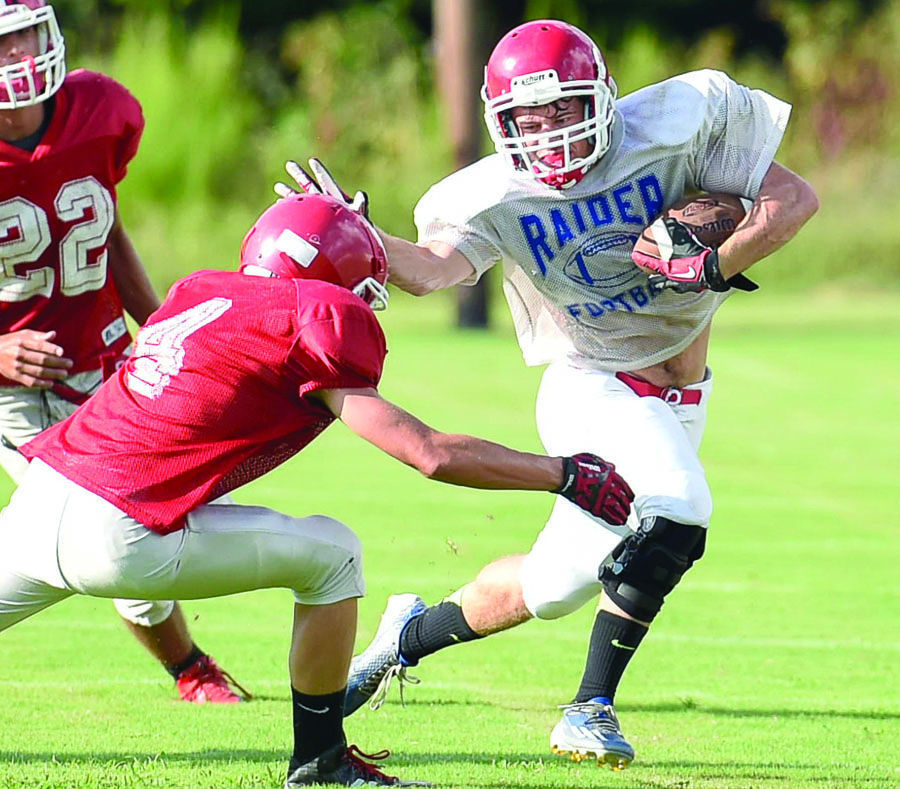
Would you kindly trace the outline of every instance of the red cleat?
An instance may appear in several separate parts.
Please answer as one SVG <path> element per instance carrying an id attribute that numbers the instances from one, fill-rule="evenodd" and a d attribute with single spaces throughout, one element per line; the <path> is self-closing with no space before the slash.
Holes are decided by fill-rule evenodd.
<path id="1" fill-rule="evenodd" d="M 227 704 L 250 700 L 251 696 L 229 673 L 220 668 L 212 657 L 204 655 L 181 673 L 176 680 L 176 686 L 182 699 L 186 701 L 198 704 L 210 703 L 215 704 Z M 237 689 L 241 693 L 236 693 L 231 686 Z"/>

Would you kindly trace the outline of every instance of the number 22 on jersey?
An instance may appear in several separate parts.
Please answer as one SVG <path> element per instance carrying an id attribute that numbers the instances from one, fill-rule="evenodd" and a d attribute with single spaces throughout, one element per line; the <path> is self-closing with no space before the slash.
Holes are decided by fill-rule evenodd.
<path id="1" fill-rule="evenodd" d="M 115 208 L 111 193 L 95 178 L 90 176 L 67 182 L 61 186 L 54 200 L 54 209 L 57 217 L 64 222 L 76 221 L 59 243 L 60 293 L 65 296 L 74 296 L 104 287 L 107 276 L 107 252 L 104 248 L 92 263 L 89 259 L 90 253 L 104 246 L 115 221 Z M 14 197 L 0 203 L 0 301 L 13 302 L 24 301 L 38 295 L 50 298 L 55 282 L 56 273 L 53 266 L 43 266 L 19 275 L 15 266 L 38 261 L 53 241 L 47 215 L 41 207 L 23 197 Z"/>

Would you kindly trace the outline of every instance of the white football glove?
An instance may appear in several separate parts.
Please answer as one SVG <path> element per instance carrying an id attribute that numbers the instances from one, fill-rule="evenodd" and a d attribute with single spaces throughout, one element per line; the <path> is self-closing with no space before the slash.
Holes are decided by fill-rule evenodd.
<path id="1" fill-rule="evenodd" d="M 301 192 L 282 182 L 277 182 L 274 186 L 274 191 L 282 198 L 302 193 L 311 194 L 324 194 L 332 197 L 344 203 L 349 209 L 361 214 L 364 218 L 369 219 L 368 210 L 368 197 L 365 191 L 359 190 L 352 199 L 339 185 L 324 165 L 316 158 L 311 158 L 308 165 L 312 171 L 312 176 L 308 173 L 296 162 L 292 160 L 286 161 L 285 170 L 297 184 Z"/>

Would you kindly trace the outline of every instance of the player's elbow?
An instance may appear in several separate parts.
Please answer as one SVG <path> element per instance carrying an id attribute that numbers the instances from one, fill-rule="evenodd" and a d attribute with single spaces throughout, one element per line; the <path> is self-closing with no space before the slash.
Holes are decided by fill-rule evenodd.
<path id="1" fill-rule="evenodd" d="M 811 217 L 818 211 L 820 204 L 818 196 L 813 187 L 802 178 L 799 185 L 798 183 L 796 200 L 799 212 L 803 215 L 804 222 Z"/>
<path id="2" fill-rule="evenodd" d="M 429 294 L 439 289 L 438 285 L 430 281 L 419 281 L 411 283 L 404 287 L 402 289 L 414 296 L 421 297 Z"/>
<path id="3" fill-rule="evenodd" d="M 429 442 L 420 449 L 416 456 L 412 465 L 425 477 L 432 480 L 446 480 L 453 466 L 453 455 L 448 449 L 440 446 L 436 443 Z"/>
<path id="4" fill-rule="evenodd" d="M 449 458 L 441 455 L 432 455 L 421 460 L 416 466 L 417 470 L 425 477 L 431 480 L 436 480 L 440 481 L 446 479 L 449 471 L 452 465 Z"/>
<path id="5" fill-rule="evenodd" d="M 410 292 L 417 296 L 423 296 L 436 291 L 445 289 L 459 283 L 465 277 L 446 265 L 431 266 L 411 283 L 412 288 Z"/>
<path id="6" fill-rule="evenodd" d="M 781 189 L 780 200 L 781 204 L 786 207 L 798 226 L 804 223 L 815 214 L 819 207 L 819 201 L 816 191 L 806 180 L 794 173 L 790 173 L 790 177 L 783 179 L 780 185 Z"/>

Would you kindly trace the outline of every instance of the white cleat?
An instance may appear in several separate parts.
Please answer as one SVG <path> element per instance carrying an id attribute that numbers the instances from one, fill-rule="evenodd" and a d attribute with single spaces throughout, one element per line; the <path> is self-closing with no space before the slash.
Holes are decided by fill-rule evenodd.
<path id="1" fill-rule="evenodd" d="M 563 716 L 551 733 L 550 746 L 553 753 L 567 756 L 575 762 L 595 760 L 599 766 L 608 766 L 615 771 L 625 770 L 634 759 L 634 750 L 622 734 L 614 708 L 608 699 L 599 698 L 584 702 L 562 705 Z"/>
<path id="2" fill-rule="evenodd" d="M 399 682 L 402 696 L 403 683 L 418 684 L 418 679 L 405 673 L 407 665 L 399 655 L 399 643 L 401 632 L 408 621 L 424 612 L 427 607 L 422 598 L 414 594 L 401 594 L 390 597 L 373 641 L 362 653 L 354 658 L 351 663 L 343 716 L 349 716 L 368 701 L 371 709 L 377 709 L 383 702 L 392 680 L 396 677 Z"/>

